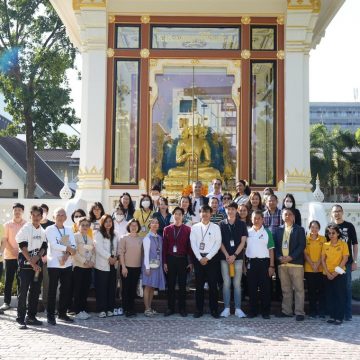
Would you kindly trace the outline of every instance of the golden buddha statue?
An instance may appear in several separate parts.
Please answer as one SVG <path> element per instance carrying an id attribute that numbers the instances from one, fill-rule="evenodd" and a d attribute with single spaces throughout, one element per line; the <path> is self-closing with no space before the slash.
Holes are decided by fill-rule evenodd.
<path id="1" fill-rule="evenodd" d="M 207 128 L 199 124 L 199 125 L 193 127 L 191 126 L 184 128 L 181 134 L 176 150 L 176 162 L 179 166 L 171 169 L 168 171 L 168 175 L 164 177 L 164 184 L 167 190 L 180 190 L 190 182 L 188 181 L 201 180 L 208 183 L 215 178 L 221 178 L 219 170 L 209 166 L 211 162 L 211 149 L 207 139 L 206 141 Z"/>

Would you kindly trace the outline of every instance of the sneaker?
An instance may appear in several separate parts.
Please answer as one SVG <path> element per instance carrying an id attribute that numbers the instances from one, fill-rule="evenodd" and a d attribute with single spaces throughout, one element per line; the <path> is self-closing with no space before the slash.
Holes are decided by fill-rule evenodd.
<path id="1" fill-rule="evenodd" d="M 235 316 L 239 317 L 240 318 L 246 318 L 246 314 L 239 308 L 238 307 L 235 311 Z"/>
<path id="2" fill-rule="evenodd" d="M 100 318 L 106 318 L 106 313 L 104 312 L 100 312 L 98 316 Z"/>
<path id="3" fill-rule="evenodd" d="M 207 282 L 205 282 L 204 286 L 204 290 L 209 290 L 209 286 Z"/>
<path id="4" fill-rule="evenodd" d="M 152 309 L 151 310 L 152 314 L 154 315 L 158 315 L 158 312 L 156 310 Z"/>
<path id="5" fill-rule="evenodd" d="M 221 312 L 220 317 L 222 317 L 227 318 L 230 314 L 230 309 L 228 308 L 226 308 Z"/>
<path id="6" fill-rule="evenodd" d="M 106 315 L 108 316 L 106 317 L 110 317 L 114 316 L 114 312 L 110 311 L 107 311 Z"/>
<path id="7" fill-rule="evenodd" d="M 0 307 L 1 310 L 5 311 L 10 309 L 10 305 L 5 303 Z"/>
<path id="8" fill-rule="evenodd" d="M 118 316 L 118 311 L 119 310 L 115 309 L 113 311 L 113 316 Z"/>
<path id="9" fill-rule="evenodd" d="M 75 315 L 75 319 L 78 320 L 85 320 L 83 312 L 79 312 L 79 313 Z"/>
<path id="10" fill-rule="evenodd" d="M 67 315 L 66 314 L 64 315 L 60 315 L 59 314 L 58 319 L 69 323 L 71 323 L 75 321 Z"/>
<path id="11" fill-rule="evenodd" d="M 91 316 L 90 314 L 89 314 L 85 311 L 82 312 L 83 316 L 83 319 L 86 320 L 92 317 Z"/>
<path id="12" fill-rule="evenodd" d="M 28 329 L 27 328 L 27 326 L 24 320 L 17 318 L 16 321 L 18 324 L 18 328 L 22 330 Z"/>
<path id="13" fill-rule="evenodd" d="M 154 315 L 151 309 L 147 309 L 146 311 L 145 309 L 144 315 L 147 317 L 153 317 Z"/>
<path id="14" fill-rule="evenodd" d="M 118 315 L 118 316 L 122 316 L 124 314 L 123 307 L 122 309 L 121 307 L 117 309 Z"/>
<path id="15" fill-rule="evenodd" d="M 39 320 L 35 317 L 26 317 L 25 322 L 27 325 L 40 326 L 44 323 L 43 322 Z"/>

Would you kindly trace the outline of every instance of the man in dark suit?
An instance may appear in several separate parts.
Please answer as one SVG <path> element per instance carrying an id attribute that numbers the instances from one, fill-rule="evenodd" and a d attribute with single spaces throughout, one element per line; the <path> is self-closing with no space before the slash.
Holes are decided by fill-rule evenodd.
<path id="1" fill-rule="evenodd" d="M 283 225 L 276 229 L 275 236 L 275 241 L 276 257 L 279 262 L 278 272 L 279 274 L 283 296 L 282 305 L 282 310 L 279 317 L 293 317 L 293 290 L 295 293 L 295 313 L 297 321 L 303 321 L 305 317 L 304 306 L 304 251 L 306 244 L 305 230 L 302 227 L 294 223 L 295 215 L 292 209 L 284 208 L 282 212 Z"/>
<path id="2" fill-rule="evenodd" d="M 194 222 L 200 222 L 200 208 L 204 205 L 208 205 L 210 199 L 206 197 L 201 194 L 202 185 L 202 181 L 195 181 L 192 186 L 193 190 L 192 201 L 193 213 L 194 211 L 195 217 Z"/>

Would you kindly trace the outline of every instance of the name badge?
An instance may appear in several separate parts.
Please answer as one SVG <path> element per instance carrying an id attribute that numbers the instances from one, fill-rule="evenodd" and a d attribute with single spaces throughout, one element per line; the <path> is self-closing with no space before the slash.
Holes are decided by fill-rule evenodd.
<path id="1" fill-rule="evenodd" d="M 173 247 L 173 253 L 177 253 L 177 247 L 175 244 Z"/>
<path id="2" fill-rule="evenodd" d="M 146 227 L 143 225 L 141 228 L 142 233 L 143 232 L 146 232 Z"/>
<path id="3" fill-rule="evenodd" d="M 205 243 L 203 242 L 201 242 L 199 248 L 200 251 L 204 251 L 205 247 Z"/>
<path id="4" fill-rule="evenodd" d="M 282 245 L 283 250 L 284 249 L 288 249 L 288 242 L 286 241 L 284 241 Z"/>
<path id="5" fill-rule="evenodd" d="M 235 246 L 235 244 L 234 240 L 230 240 L 230 246 L 233 247 Z"/>

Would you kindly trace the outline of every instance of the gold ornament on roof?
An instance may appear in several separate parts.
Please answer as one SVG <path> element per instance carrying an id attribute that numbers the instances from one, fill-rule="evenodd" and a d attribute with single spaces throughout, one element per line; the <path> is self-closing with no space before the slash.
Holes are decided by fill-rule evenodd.
<path id="1" fill-rule="evenodd" d="M 280 60 L 284 60 L 285 56 L 285 54 L 284 50 L 281 50 L 277 51 L 277 58 Z"/>
<path id="2" fill-rule="evenodd" d="M 241 58 L 246 60 L 250 58 L 251 57 L 251 53 L 250 50 L 242 50 L 241 53 Z"/>
<path id="3" fill-rule="evenodd" d="M 285 16 L 281 15 L 277 17 L 277 24 L 279 25 L 283 25 L 284 23 L 284 17 Z"/>
<path id="4" fill-rule="evenodd" d="M 143 49 L 141 49 L 140 54 L 141 58 L 148 58 L 150 54 L 150 53 L 149 49 L 145 48 Z"/>
<path id="5" fill-rule="evenodd" d="M 150 21 L 150 16 L 148 15 L 142 15 L 140 19 L 141 21 L 141 23 L 146 24 L 148 24 Z"/>
<path id="6" fill-rule="evenodd" d="M 251 21 L 251 17 L 247 16 L 243 16 L 241 19 L 241 23 L 245 25 L 251 24 L 250 23 Z"/>
<path id="7" fill-rule="evenodd" d="M 107 57 L 111 58 L 112 57 L 114 56 L 114 49 L 110 48 L 108 48 L 107 51 Z"/>

